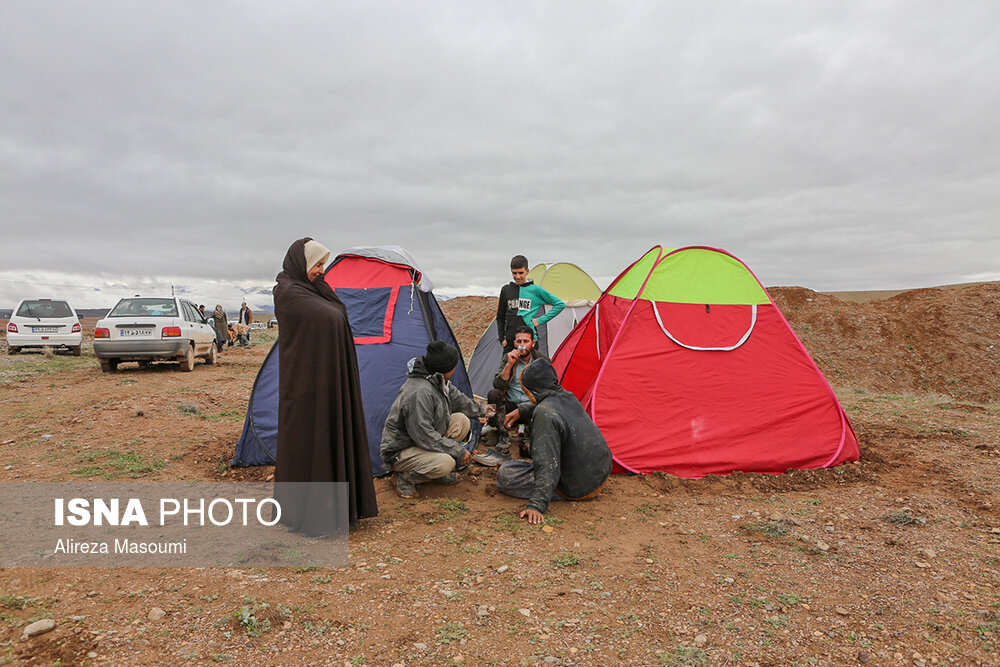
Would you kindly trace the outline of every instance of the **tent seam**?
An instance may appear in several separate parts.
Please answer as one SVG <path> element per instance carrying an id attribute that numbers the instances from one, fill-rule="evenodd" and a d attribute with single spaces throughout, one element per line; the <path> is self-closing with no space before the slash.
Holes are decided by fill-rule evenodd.
<path id="1" fill-rule="evenodd" d="M 663 256 L 663 248 L 655 245 L 659 250 L 658 257 L 653 263 L 632 304 L 626 313 L 613 340 L 607 351 L 606 358 L 610 357 L 625 327 L 632 312 L 636 306 L 642 293 L 651 277 L 653 272 Z M 594 381 L 591 396 L 589 413 L 593 421 L 597 424 L 596 406 L 597 394 L 600 382 L 603 377 L 607 362 L 600 364 L 600 369 Z M 635 469 L 621 461 L 612 453 L 612 459 L 631 472 L 638 473 Z"/>

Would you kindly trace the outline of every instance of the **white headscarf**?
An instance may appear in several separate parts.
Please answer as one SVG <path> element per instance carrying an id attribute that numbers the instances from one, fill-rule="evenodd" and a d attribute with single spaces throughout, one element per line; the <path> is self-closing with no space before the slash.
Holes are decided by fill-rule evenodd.
<path id="1" fill-rule="evenodd" d="M 306 269 L 307 271 L 321 261 L 325 264 L 329 258 L 330 252 L 325 246 L 314 240 L 310 240 L 304 244 L 304 252 L 306 263 Z"/>

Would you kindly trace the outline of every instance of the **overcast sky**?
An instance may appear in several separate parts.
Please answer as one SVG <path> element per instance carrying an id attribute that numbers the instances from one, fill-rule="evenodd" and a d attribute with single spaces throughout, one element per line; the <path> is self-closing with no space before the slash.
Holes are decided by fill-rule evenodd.
<path id="1" fill-rule="evenodd" d="M 765 285 L 800 285 L 819 290 L 887 289 L 1000 279 L 1000 4 L 995 1 L 737 2 L 384 2 L 44 2 L 0 2 L 0 309 L 25 296 L 69 296 L 78 308 L 110 306 L 122 295 L 169 292 L 169 284 L 184 285 L 198 302 L 238 307 L 242 289 L 269 289 L 289 243 L 309 234 L 336 252 L 353 245 L 403 245 L 417 258 L 443 295 L 494 294 L 507 279 L 510 255 L 523 252 L 534 263 L 570 260 L 589 272 L 602 287 L 653 244 L 722 246 L 748 263 Z M 268 306 L 270 297 L 251 294 L 251 305 Z"/>

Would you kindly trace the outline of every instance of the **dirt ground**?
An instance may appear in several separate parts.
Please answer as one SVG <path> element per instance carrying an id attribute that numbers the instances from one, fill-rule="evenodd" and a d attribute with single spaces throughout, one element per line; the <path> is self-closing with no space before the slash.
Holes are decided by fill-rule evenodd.
<path id="1" fill-rule="evenodd" d="M 1000 286 L 987 284 L 903 292 L 890 298 L 852 302 L 790 286 L 769 290 L 838 393 L 859 437 L 862 461 L 833 469 L 685 480 L 664 475 L 615 476 L 597 502 L 553 504 L 544 527 L 531 527 L 516 518 L 523 503 L 495 494 L 490 470 L 476 470 L 455 487 L 421 488 L 421 499 L 406 502 L 393 495 L 389 479 L 375 480 L 381 514 L 351 533 L 350 567 L 338 569 L 9 568 L 0 570 L 0 664 L 502 665 L 1000 665 Z M 0 357 L 0 480 L 265 480 L 272 468 L 229 469 L 254 377 L 274 337 L 265 332 L 250 349 L 226 351 L 218 364 L 183 373 L 167 365 L 102 374 L 88 344 L 82 357 L 35 353 Z M 495 311 L 495 299 L 468 296 L 442 304 L 467 356 Z M 53 632 L 21 640 L 22 626 L 45 617 L 57 621 Z M 155 606 L 166 613 L 157 621 L 147 615 Z"/>

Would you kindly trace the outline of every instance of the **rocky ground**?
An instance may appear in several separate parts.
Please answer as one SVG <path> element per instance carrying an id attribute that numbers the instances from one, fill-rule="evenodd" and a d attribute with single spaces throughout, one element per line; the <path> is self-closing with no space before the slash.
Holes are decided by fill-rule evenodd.
<path id="1" fill-rule="evenodd" d="M 489 469 L 472 471 L 457 486 L 428 488 L 415 502 L 398 499 L 387 480 L 375 480 L 381 514 L 351 533 L 351 566 L 339 569 L 11 568 L 0 570 L 0 664 L 51 664 L 556 665 L 1000 665 L 1000 355 L 1000 287 L 990 284 L 908 292 L 858 303 L 797 288 L 771 288 L 777 302 L 832 384 L 858 432 L 862 461 L 833 469 L 688 481 L 663 475 L 614 477 L 596 503 L 554 503 L 542 528 L 518 521 L 519 502 L 495 494 Z M 166 365 L 102 375 L 89 350 L 81 357 L 35 354 L 0 357 L 0 480 L 265 480 L 271 468 L 231 469 L 227 466 L 242 426 L 250 386 L 274 336 L 261 333 L 251 349 L 227 351 L 218 365 L 183 374 Z M 495 299 L 469 297 L 442 304 L 467 356 L 495 311 Z M 50 620 L 53 628 L 24 638 L 28 624 Z"/>

